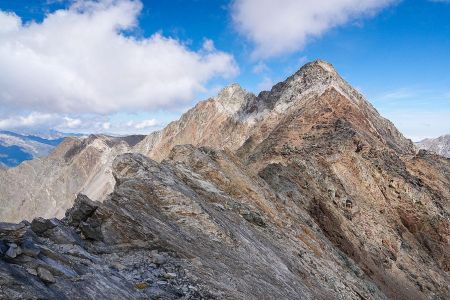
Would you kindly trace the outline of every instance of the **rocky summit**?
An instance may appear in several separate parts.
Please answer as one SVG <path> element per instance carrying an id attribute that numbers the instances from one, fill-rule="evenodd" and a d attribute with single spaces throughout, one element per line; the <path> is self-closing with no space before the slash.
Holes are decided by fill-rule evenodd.
<path id="1" fill-rule="evenodd" d="M 65 176 L 62 184 L 52 184 L 63 191 L 55 195 L 51 213 L 33 202 L 34 192 L 15 202 L 13 193 L 8 195 L 9 211 L 34 209 L 33 217 L 18 224 L 0 223 L 0 299 L 450 299 L 450 159 L 423 150 L 418 152 L 412 142 L 403 137 L 393 124 L 384 118 L 326 62 L 316 61 L 306 65 L 285 81 L 258 95 L 248 93 L 237 85 L 226 87 L 218 96 L 202 102 L 165 128 L 138 141 L 128 142 L 114 141 L 124 148 L 108 155 L 108 160 L 89 159 L 91 151 L 98 154 L 99 136 L 69 146 L 69 139 L 52 153 L 54 160 L 65 158 L 64 166 L 67 171 L 80 163 L 88 176 Z M 76 198 L 65 192 L 78 180 L 77 186 L 102 187 L 105 180 L 98 181 L 98 169 L 110 174 L 111 189 L 97 189 L 98 193 L 79 194 Z M 55 176 L 40 179 L 41 185 L 55 181 Z M 67 208 L 65 214 L 55 218 L 57 211 Z M 22 173 L 21 168 L 15 171 L 10 180 Z M 9 186 L 1 186 L 2 196 Z M 26 184 L 22 186 L 24 193 L 28 192 Z M 87 161 L 96 162 L 94 169 Z M 51 195 L 54 189 L 45 190 Z"/>

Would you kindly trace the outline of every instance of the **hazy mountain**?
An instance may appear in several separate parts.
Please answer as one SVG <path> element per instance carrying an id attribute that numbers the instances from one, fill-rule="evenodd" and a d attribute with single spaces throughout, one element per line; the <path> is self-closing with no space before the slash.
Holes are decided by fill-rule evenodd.
<path id="1" fill-rule="evenodd" d="M 56 137 L 57 136 L 43 137 L 35 135 L 21 134 L 9 131 L 0 131 L 0 164 L 9 167 L 14 167 L 26 160 L 30 160 L 36 157 L 42 157 L 48 155 L 51 150 L 62 142 L 63 138 L 62 136 Z"/>
<path id="2" fill-rule="evenodd" d="M 18 212 L 12 219 L 37 215 L 61 215 L 60 207 L 69 207 L 75 199 L 65 192 L 72 186 L 104 187 L 105 178 L 114 178 L 115 188 L 100 204 L 80 195 L 63 220 L 36 219 L 30 224 L 0 226 L 0 236 L 11 257 L 0 261 L 0 298 L 82 298 L 245 299 L 447 299 L 450 294 L 450 220 L 450 160 L 425 152 L 416 153 L 416 147 L 384 118 L 326 62 L 317 61 L 308 64 L 269 91 L 254 96 L 235 85 L 225 88 L 218 96 L 202 102 L 162 130 L 143 139 L 127 143 L 99 136 L 64 142 L 50 155 L 57 163 L 28 161 L 7 176 L 9 183 L 0 186 L 1 196 L 8 190 L 8 211 Z M 41 190 L 48 180 L 56 182 L 44 190 L 55 198 L 36 197 L 34 192 L 18 200 L 16 191 Z M 24 180 L 38 168 L 38 189 L 34 180 Z M 58 183 L 50 170 L 64 175 Z M 106 188 L 93 193 L 99 198 L 107 192 Z M 39 208 L 43 205 L 52 207 L 51 213 Z M 22 185 L 11 188 L 14 183 L 23 181 Z"/>
<path id="3" fill-rule="evenodd" d="M 421 141 L 416 143 L 416 145 L 419 149 L 423 149 L 434 153 L 442 156 L 450 158 L 450 134 L 436 138 L 432 139 L 425 139 Z"/>

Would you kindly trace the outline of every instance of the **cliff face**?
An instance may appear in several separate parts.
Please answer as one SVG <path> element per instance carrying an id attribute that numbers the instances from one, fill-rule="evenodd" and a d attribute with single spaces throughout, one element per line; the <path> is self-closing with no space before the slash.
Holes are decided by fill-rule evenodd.
<path id="1" fill-rule="evenodd" d="M 224 89 L 219 96 L 201 103 L 162 131 L 149 136 L 131 149 L 145 154 L 122 154 L 107 164 L 115 183 L 114 190 L 103 203 L 95 203 L 80 195 L 63 220 L 37 220 L 19 225 L 1 224 L 0 299 L 45 298 L 121 299 L 125 298 L 202 299 L 447 299 L 450 295 L 450 160 L 424 151 L 417 153 L 412 142 L 404 138 L 389 121 L 381 117 L 369 103 L 343 80 L 329 64 L 318 61 L 306 65 L 295 74 L 269 91 L 256 96 L 247 93 L 235 85 Z"/>

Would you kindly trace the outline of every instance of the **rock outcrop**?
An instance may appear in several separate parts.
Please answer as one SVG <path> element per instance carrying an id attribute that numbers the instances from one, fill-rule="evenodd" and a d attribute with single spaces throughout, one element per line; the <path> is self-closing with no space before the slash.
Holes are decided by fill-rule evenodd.
<path id="1" fill-rule="evenodd" d="M 16 168 L 0 169 L 0 221 L 9 222 L 17 222 L 25 219 L 30 221 L 36 217 L 62 217 L 67 209 L 72 206 L 73 200 L 78 193 L 83 193 L 96 200 L 103 200 L 113 189 L 115 184 L 111 169 L 112 161 L 117 155 L 128 152 L 138 142 L 142 140 L 143 136 L 134 136 L 118 138 L 101 135 L 92 135 L 86 138 L 74 137 L 68 137 L 46 157 L 24 162 Z"/>
<path id="2" fill-rule="evenodd" d="M 450 158 L 450 134 L 436 138 L 432 139 L 425 139 L 421 141 L 416 143 L 416 146 L 420 149 L 426 150 L 431 152 L 445 157 Z"/>
<path id="3" fill-rule="evenodd" d="M 116 187 L 103 203 L 91 201 L 88 196 L 80 195 L 62 220 L 38 218 L 29 223 L 0 225 L 0 298 L 17 299 L 27 298 L 132 299 L 148 298 L 177 299 L 449 299 L 450 293 L 450 160 L 426 151 L 417 152 L 412 142 L 406 139 L 355 90 L 348 85 L 328 63 L 317 61 L 305 66 L 287 80 L 255 97 L 234 85 L 223 90 L 218 97 L 200 103 L 176 122 L 136 144 L 130 153 L 117 156 L 110 167 Z"/>

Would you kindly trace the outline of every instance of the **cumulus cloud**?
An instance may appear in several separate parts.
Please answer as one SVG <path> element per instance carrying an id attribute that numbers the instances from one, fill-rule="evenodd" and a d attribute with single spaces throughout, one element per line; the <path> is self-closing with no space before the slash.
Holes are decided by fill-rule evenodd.
<path id="1" fill-rule="evenodd" d="M 344 24 L 356 18 L 373 15 L 381 9 L 398 1 L 396 0 L 318 0 L 313 1 L 303 0 L 234 0 L 231 7 L 233 21 L 238 31 L 256 45 L 253 54 L 253 58 L 266 58 L 296 51 L 302 49 L 310 38 L 318 37 L 331 28 Z"/>
<path id="2" fill-rule="evenodd" d="M 138 27 L 138 17 L 142 8 L 141 1 L 123 0 L 103 0 L 97 1 L 79 0 L 73 2 L 68 8 L 47 14 L 42 22 L 33 22 L 25 23 L 14 13 L 0 12 L 0 106 L 13 110 L 23 109 L 49 113 L 93 113 L 106 114 L 120 111 L 149 110 L 172 107 L 193 99 L 197 93 L 205 90 L 205 86 L 211 78 L 234 76 L 239 70 L 232 55 L 216 50 L 211 40 L 205 40 L 203 48 L 194 51 L 178 40 L 156 33 L 148 37 L 138 37 L 132 33 Z"/>

